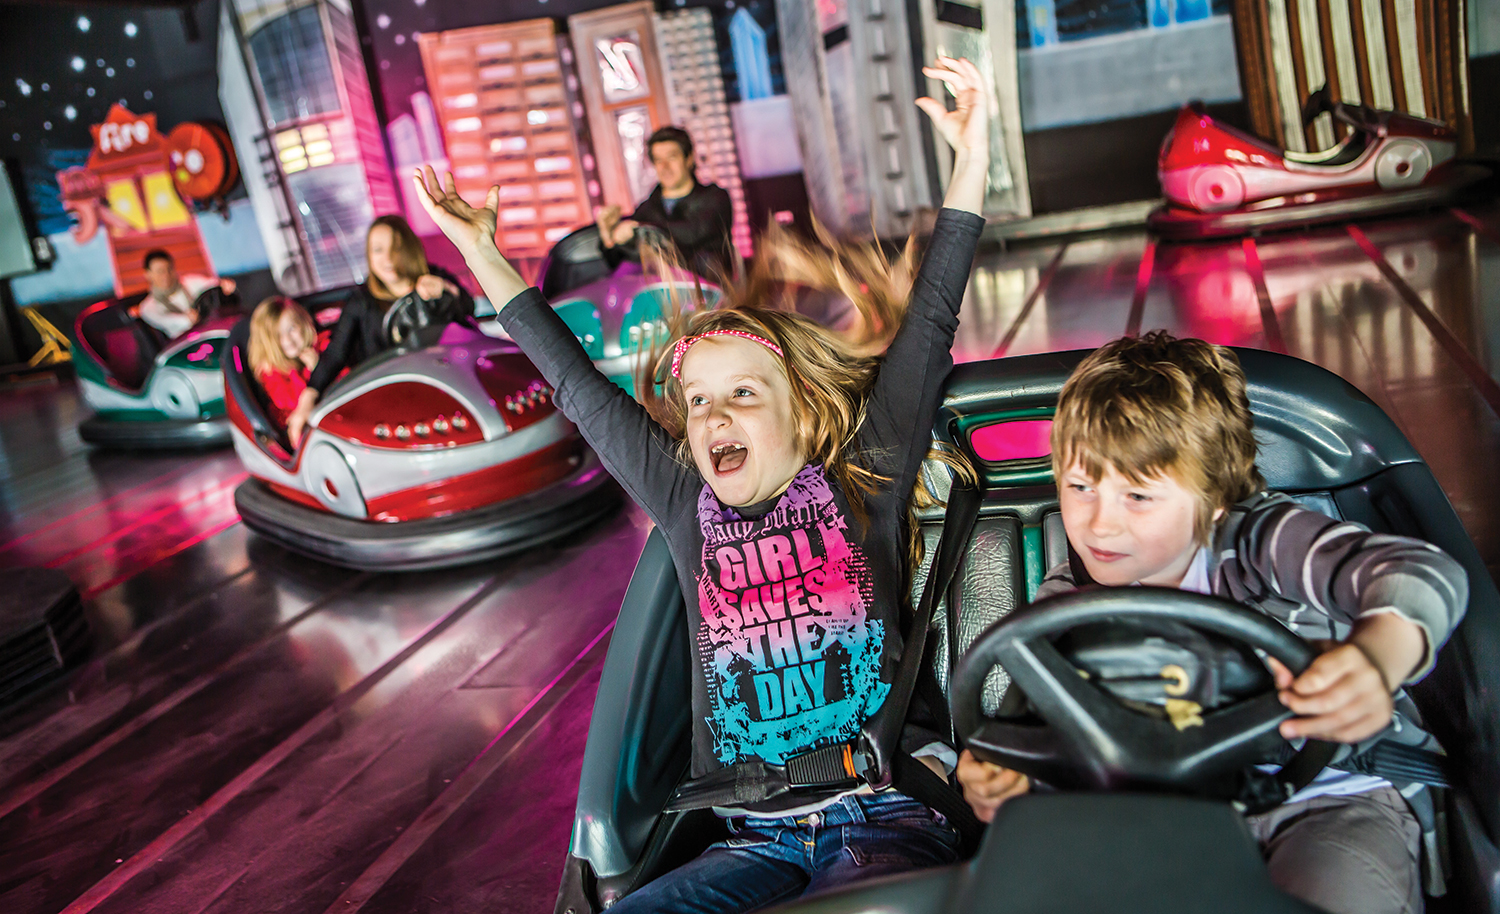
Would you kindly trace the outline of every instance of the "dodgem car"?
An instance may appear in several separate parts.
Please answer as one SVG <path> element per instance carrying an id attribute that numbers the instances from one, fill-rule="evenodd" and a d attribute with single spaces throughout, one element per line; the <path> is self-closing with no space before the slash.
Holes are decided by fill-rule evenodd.
<path id="1" fill-rule="evenodd" d="M 170 340 L 132 315 L 132 307 L 140 302 L 139 298 L 103 301 L 84 309 L 74 323 L 74 365 L 80 393 L 95 414 L 79 427 L 82 439 L 99 446 L 146 449 L 226 447 L 230 442 L 229 424 L 225 416 L 223 375 L 220 369 L 220 353 L 235 318 L 227 314 L 208 316 L 186 334 Z"/>
<path id="2" fill-rule="evenodd" d="M 248 319 L 231 330 L 223 367 L 235 449 L 252 477 L 234 493 L 239 514 L 250 529 L 293 550 L 342 566 L 374 570 L 415 570 L 450 566 L 515 553 L 585 527 L 618 505 L 618 492 L 596 457 L 552 402 L 551 392 L 533 365 L 512 343 L 489 338 L 465 323 L 414 326 L 400 345 L 358 366 L 326 391 L 296 447 L 268 420 L 263 391 L 248 370 Z M 314 313 L 329 303 L 326 295 L 302 301 Z"/>
<path id="3" fill-rule="evenodd" d="M 583 346 L 598 369 L 626 391 L 634 393 L 634 374 L 643 351 L 648 353 L 654 339 L 665 339 L 665 320 L 674 308 L 714 307 L 722 295 L 720 287 L 680 268 L 647 268 L 627 260 L 612 272 L 603 260 L 596 226 L 583 227 L 559 240 L 543 263 L 539 288 Z M 650 226 L 642 228 L 649 236 Z"/>
<path id="4" fill-rule="evenodd" d="M 1349 134 L 1333 147 L 1312 154 L 1283 150 L 1214 120 L 1197 101 L 1183 107 L 1160 149 L 1158 171 L 1166 204 L 1151 213 L 1147 224 L 1161 236 L 1177 238 L 1207 238 L 1371 216 L 1443 204 L 1489 173 L 1481 166 L 1456 160 L 1458 133 L 1445 123 L 1398 112 L 1332 101 L 1325 87 L 1310 98 L 1302 114 L 1307 124 L 1326 111 Z"/>
<path id="5" fill-rule="evenodd" d="M 1061 787 L 1008 801 L 966 862 L 871 881 L 790 904 L 781 910 L 810 914 L 992 912 L 1010 914 L 1309 912 L 1313 909 L 1274 888 L 1241 816 L 1221 788 L 1260 753 L 1287 749 L 1274 728 L 1288 716 L 1254 652 L 1264 652 L 1299 670 L 1313 658 L 1311 647 L 1262 614 L 1198 594 L 1125 588 L 1079 592 L 1027 607 L 1046 570 L 1068 557 L 1048 453 L 1049 418 L 1063 384 L 1085 351 L 959 365 L 951 374 L 933 437 L 961 449 L 980 472 L 980 488 L 922 515 L 928 560 L 915 576 L 913 603 L 932 572 L 941 601 L 933 612 L 925 661 L 951 705 L 955 744 Z M 1452 782 L 1438 799 L 1447 893 L 1428 910 L 1500 911 L 1500 594 L 1432 473 L 1386 415 L 1340 377 L 1286 356 L 1242 349 L 1263 472 L 1270 486 L 1330 515 L 1434 542 L 1464 565 L 1472 587 L 1468 614 L 1412 697 L 1448 754 L 1381 758 L 1430 783 Z M 709 811 L 665 811 L 687 772 L 692 722 L 687 699 L 692 671 L 681 593 L 666 543 L 653 532 L 635 571 L 611 640 L 586 745 L 573 833 L 556 912 L 597 912 L 728 836 L 721 821 Z M 883 731 L 868 724 L 848 786 L 890 773 L 876 751 Z M 940 542 L 949 523 L 961 533 L 951 554 Z M 1022 695 L 1030 712 L 1013 718 L 1006 704 Z M 1102 670 L 1145 657 L 1149 670 Z M 949 484 L 946 470 L 928 467 L 940 490 Z M 809 784 L 843 775 L 825 768 Z M 1163 698 L 1203 703 L 1196 711 Z"/>

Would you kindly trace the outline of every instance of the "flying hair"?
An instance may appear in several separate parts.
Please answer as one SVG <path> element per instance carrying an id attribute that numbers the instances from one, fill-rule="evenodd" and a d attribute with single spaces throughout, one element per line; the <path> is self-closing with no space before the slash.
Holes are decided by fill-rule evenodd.
<path id="1" fill-rule="evenodd" d="M 846 494 L 857 524 L 868 522 L 865 500 L 886 478 L 871 468 L 871 455 L 857 453 L 856 436 L 865 418 L 866 400 L 878 372 L 880 357 L 901 325 L 916 272 L 917 252 L 914 238 L 893 259 L 875 243 L 843 243 L 815 223 L 816 240 L 808 240 L 774 224 L 761 239 L 755 264 L 740 281 L 724 281 L 723 298 L 709 309 L 701 285 L 691 295 L 692 311 L 683 296 L 669 292 L 665 333 L 652 338 L 649 358 L 642 358 L 636 380 L 637 395 L 653 417 L 679 442 L 679 460 L 692 463 L 685 432 L 687 410 L 682 381 L 670 371 L 674 344 L 685 337 L 722 332 L 760 337 L 782 350 L 778 360 L 790 381 L 793 414 L 810 462 L 820 463 Z M 642 260 L 665 272 L 674 259 L 671 250 L 659 248 Z M 971 478 L 974 472 L 960 458 L 946 453 L 931 455 Z M 836 330 L 798 312 L 820 308 L 832 314 Z M 914 536 L 914 557 L 920 558 L 920 539 Z"/>
<path id="2" fill-rule="evenodd" d="M 290 372 L 299 367 L 299 363 L 286 357 L 280 346 L 278 328 L 279 321 L 284 313 L 290 313 L 295 324 L 302 330 L 304 340 L 309 346 L 317 340 L 317 330 L 312 318 L 302 306 L 290 298 L 276 295 L 262 300 L 252 313 L 250 324 L 248 355 L 253 374 L 265 368 L 280 372 Z"/>

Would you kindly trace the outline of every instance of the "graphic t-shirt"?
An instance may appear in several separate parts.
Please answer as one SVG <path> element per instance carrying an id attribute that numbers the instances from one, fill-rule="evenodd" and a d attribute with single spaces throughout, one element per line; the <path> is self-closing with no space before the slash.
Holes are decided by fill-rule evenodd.
<path id="1" fill-rule="evenodd" d="M 801 469 L 786 491 L 764 503 L 736 509 L 720 502 L 695 468 L 678 460 L 678 445 L 632 398 L 598 372 L 573 335 L 534 288 L 502 308 L 499 320 L 555 389 L 555 399 L 618 481 L 655 521 L 669 545 L 683 593 L 697 674 L 693 679 L 693 778 L 736 762 L 757 759 L 778 763 L 800 752 L 850 739 L 887 697 L 900 653 L 906 586 L 906 504 L 931 439 L 932 422 L 952 360 L 950 350 L 982 220 L 971 213 L 942 210 L 914 285 L 906 320 L 889 347 L 866 402 L 866 417 L 853 445 L 865 467 L 888 479 L 864 499 L 864 522 L 858 521 L 842 489 L 815 463 Z M 933 739 L 912 713 L 902 743 L 910 751 Z M 785 808 L 805 802 L 792 797 Z"/>
<path id="2" fill-rule="evenodd" d="M 703 541 L 697 592 L 702 623 L 697 632 L 697 651 L 707 683 L 715 756 L 723 764 L 756 757 L 777 763 L 819 742 L 846 741 L 857 734 L 861 723 L 881 705 L 891 685 L 882 678 L 882 648 L 886 639 L 886 620 L 871 617 L 876 582 L 865 551 L 849 535 L 849 525 L 820 466 L 803 467 L 772 509 L 759 518 L 745 518 L 732 508 L 724 508 L 705 484 L 698 501 L 698 519 Z"/>

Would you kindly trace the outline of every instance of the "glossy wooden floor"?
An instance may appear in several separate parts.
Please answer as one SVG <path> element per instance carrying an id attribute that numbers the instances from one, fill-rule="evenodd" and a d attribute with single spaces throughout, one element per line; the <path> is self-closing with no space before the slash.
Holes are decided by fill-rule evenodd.
<path id="1" fill-rule="evenodd" d="M 648 526 L 639 511 L 628 509 L 570 541 L 518 558 L 460 570 L 409 575 L 356 574 L 304 561 L 250 535 L 234 515 L 232 492 L 244 474 L 233 454 L 138 456 L 92 452 L 75 435 L 81 406 L 67 384 L 0 389 L 0 567 L 43 564 L 67 570 L 84 593 L 99 643 L 93 660 L 68 679 L 0 716 L 0 912 L 549 912 L 566 846 L 588 716 L 615 611 Z M 981 254 L 955 351 L 961 360 L 1095 345 L 1124 333 L 1159 327 L 1224 343 L 1281 350 L 1338 371 L 1390 412 L 1434 468 L 1493 571 L 1500 565 L 1500 254 L 1500 212 L 1492 208 L 1207 245 L 1154 244 L 1137 232 Z"/>

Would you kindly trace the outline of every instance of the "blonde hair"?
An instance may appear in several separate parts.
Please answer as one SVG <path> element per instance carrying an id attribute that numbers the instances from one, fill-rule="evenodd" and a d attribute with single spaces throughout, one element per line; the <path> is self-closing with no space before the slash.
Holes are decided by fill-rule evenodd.
<path id="1" fill-rule="evenodd" d="M 857 524 L 867 524 L 866 498 L 888 479 L 871 468 L 871 455 L 857 453 L 855 438 L 866 417 L 866 400 L 879 369 L 879 358 L 902 323 L 915 274 L 916 248 L 913 238 L 894 260 L 875 244 L 841 243 L 816 224 L 817 244 L 774 225 L 761 239 L 759 255 L 748 275 L 738 283 L 727 283 L 717 307 L 706 310 L 700 288 L 694 312 L 685 309 L 679 295 L 670 295 L 668 333 L 654 340 L 650 357 L 641 360 L 636 381 L 638 396 L 656 421 L 679 441 L 679 460 L 692 463 L 685 432 L 687 408 L 681 380 L 670 374 L 671 345 L 679 338 L 732 329 L 774 342 L 783 351 L 779 361 L 788 378 L 794 420 L 809 462 L 819 463 L 846 495 Z M 836 331 L 794 311 L 800 302 L 817 295 L 833 296 L 849 306 L 849 325 Z M 913 518 L 917 506 L 936 502 L 919 494 L 909 505 L 912 568 L 921 561 L 921 541 Z M 972 481 L 975 473 L 961 457 L 937 448 L 930 455 Z M 916 489 L 929 496 L 920 480 Z M 670 262 L 671 252 L 657 254 Z"/>
<path id="2" fill-rule="evenodd" d="M 1206 544 L 1213 528 L 1213 515 L 1264 489 L 1264 480 L 1255 465 L 1257 452 L 1245 376 L 1232 350 L 1196 339 L 1177 339 L 1163 330 L 1137 338 L 1126 337 L 1106 344 L 1080 362 L 1060 393 L 1051 434 L 1053 472 L 1056 479 L 1076 463 L 1095 480 L 1110 466 L 1135 484 L 1168 474 L 1198 497 L 1194 532 L 1198 544 Z"/>
<path id="3" fill-rule="evenodd" d="M 366 252 L 368 267 L 370 238 L 377 227 L 384 226 L 390 229 L 392 234 L 391 249 L 391 263 L 398 275 L 414 283 L 418 279 L 429 272 L 429 266 L 422 243 L 404 218 L 399 215 L 390 214 L 376 218 L 367 233 Z M 393 301 L 398 297 L 371 271 L 365 284 L 373 296 L 383 301 Z"/>
<path id="4" fill-rule="evenodd" d="M 279 337 L 279 323 L 283 314 L 291 314 L 294 324 L 302 331 L 306 346 L 314 345 L 317 339 L 317 329 L 311 317 L 303 307 L 292 299 L 282 296 L 271 296 L 260 302 L 253 311 L 250 324 L 248 357 L 253 375 L 265 370 L 287 373 L 302 366 L 298 361 L 287 358 L 281 349 Z"/>

